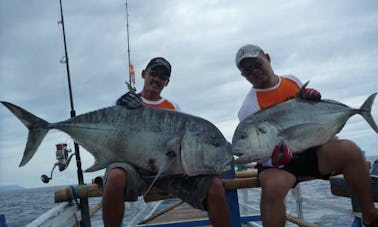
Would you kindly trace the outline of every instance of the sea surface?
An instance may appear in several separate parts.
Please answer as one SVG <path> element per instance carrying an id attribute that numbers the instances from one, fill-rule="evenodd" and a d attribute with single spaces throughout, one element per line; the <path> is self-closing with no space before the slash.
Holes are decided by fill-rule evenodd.
<path id="1" fill-rule="evenodd" d="M 314 202 L 303 201 L 303 215 L 305 220 L 325 227 L 346 226 L 351 226 L 353 219 L 350 200 L 348 198 L 332 196 L 330 189 L 330 185 L 328 181 L 320 180 L 313 180 L 300 183 L 301 193 L 303 197 L 313 200 Z M 65 186 L 57 186 L 55 187 L 50 187 L 27 189 L 22 189 L 10 191 L 0 191 L 0 214 L 4 214 L 8 227 L 17 227 L 24 226 L 29 223 L 54 206 L 54 195 L 55 191 Z M 253 189 L 244 194 L 242 190 L 239 190 L 239 201 L 243 196 L 248 200 L 248 204 L 255 207 L 259 207 L 260 189 Z M 293 193 L 289 193 L 286 200 L 287 211 L 297 217 L 296 206 Z M 101 210 L 93 217 L 92 226 L 102 226 L 102 216 Z M 128 223 L 129 217 L 135 215 L 130 213 L 130 206 L 127 206 L 128 217 L 124 218 L 124 223 Z M 100 198 L 90 198 L 90 206 L 100 202 Z M 138 209 L 145 203 L 137 202 L 132 205 Z M 369 157 L 369 161 L 373 161 L 378 157 Z M 327 204 L 323 207 L 316 203 L 322 203 Z M 296 226 L 288 222 L 286 226 Z M 337 210 L 330 208 L 337 207 Z M 376 202 L 376 207 L 378 207 Z"/>

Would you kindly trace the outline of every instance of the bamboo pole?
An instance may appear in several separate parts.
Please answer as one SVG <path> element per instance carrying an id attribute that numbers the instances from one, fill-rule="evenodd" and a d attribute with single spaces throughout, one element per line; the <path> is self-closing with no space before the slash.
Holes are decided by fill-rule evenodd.
<path id="1" fill-rule="evenodd" d="M 138 225 L 145 224 L 162 215 L 170 211 L 184 203 L 183 201 L 180 201 L 166 208 L 165 209 L 154 214 L 149 217 L 138 223 Z"/>
<path id="2" fill-rule="evenodd" d="M 68 187 L 55 192 L 55 202 L 59 202 L 68 201 L 78 198 L 95 197 L 102 196 L 102 189 L 96 184 L 89 184 L 87 185 L 80 185 L 72 187 Z M 236 179 L 222 179 L 224 186 L 226 190 L 238 189 L 247 188 L 253 188 L 260 187 L 257 174 L 257 170 L 249 170 L 245 171 L 236 172 Z M 154 201 L 166 199 L 175 198 L 175 196 L 162 192 L 158 189 L 153 187 L 150 191 L 145 197 L 145 201 Z M 299 182 L 315 179 L 313 178 L 300 178 Z M 375 181 L 377 180 L 373 178 Z"/>
<path id="3" fill-rule="evenodd" d="M 305 227 L 319 227 L 319 225 L 317 224 L 311 223 L 307 221 L 294 216 L 287 213 L 286 215 L 286 219 L 291 222 L 298 225 L 298 226 Z"/>
<path id="4" fill-rule="evenodd" d="M 257 177 L 258 175 L 257 169 L 252 169 L 254 170 L 250 170 L 235 172 L 235 177 L 238 178 L 246 178 Z"/>

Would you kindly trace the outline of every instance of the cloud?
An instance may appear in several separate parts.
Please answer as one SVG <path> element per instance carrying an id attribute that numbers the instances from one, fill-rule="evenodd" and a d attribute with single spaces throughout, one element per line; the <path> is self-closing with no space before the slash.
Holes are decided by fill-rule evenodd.
<path id="1" fill-rule="evenodd" d="M 152 57 L 163 56 L 173 64 L 172 79 L 162 95 L 177 102 L 186 112 L 203 117 L 217 125 L 229 141 L 238 122 L 237 117 L 238 109 L 250 86 L 237 70 L 234 61 L 235 53 L 240 46 L 249 43 L 260 45 L 271 57 L 276 74 L 293 74 L 305 81 L 310 80 L 310 86 L 320 90 L 324 98 L 332 98 L 357 109 L 367 97 L 378 89 L 377 73 L 378 51 L 376 39 L 378 32 L 378 6 L 374 0 L 361 2 L 329 1 L 230 1 L 222 0 L 202 1 L 198 0 L 184 1 L 167 0 L 159 1 L 129 0 L 129 20 L 131 61 L 135 66 L 137 89 L 141 90 L 143 82 L 140 76 L 141 71 Z M 57 23 L 60 19 L 58 1 L 30 1 L 26 4 L 20 4 L 16 1 L 0 1 L 0 100 L 10 101 L 51 122 L 68 119 L 71 111 L 67 84 L 66 65 L 59 63 L 64 55 L 62 28 Z M 63 1 L 66 34 L 75 111 L 79 114 L 114 104 L 115 100 L 127 90 L 124 83 L 128 78 L 125 0 Z M 49 173 L 55 160 L 54 154 L 55 144 L 64 141 L 72 142 L 67 135 L 54 131 L 50 132 L 33 158 L 25 167 L 18 168 L 26 140 L 27 130 L 8 110 L 0 106 L 0 179 L 2 184 L 15 183 L 29 187 L 39 187 L 44 185 L 39 181 L 39 175 Z M 377 135 L 359 115 L 349 121 L 340 136 L 355 140 L 370 155 L 375 155 L 375 149 L 378 145 Z M 74 162 L 68 172 L 56 173 L 56 179 L 66 178 L 66 182 L 76 183 L 76 172 Z M 93 157 L 82 149 L 83 168 L 89 167 L 93 161 Z M 372 116 L 378 120 L 377 100 L 373 105 Z M 85 174 L 86 181 L 101 171 L 91 175 Z M 51 185 L 62 183 L 58 181 L 51 181 Z"/>

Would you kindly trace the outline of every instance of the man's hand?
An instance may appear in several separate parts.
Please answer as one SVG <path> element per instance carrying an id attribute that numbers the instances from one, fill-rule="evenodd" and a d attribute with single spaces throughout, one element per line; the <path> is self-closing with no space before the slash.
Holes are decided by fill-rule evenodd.
<path id="1" fill-rule="evenodd" d="M 314 89 L 310 88 L 305 88 L 305 89 L 301 91 L 298 95 L 300 98 L 313 101 L 317 101 L 321 100 L 321 96 L 320 92 Z"/>
<path id="2" fill-rule="evenodd" d="M 272 164 L 274 167 L 278 167 L 284 165 L 285 165 L 290 162 L 293 157 L 292 151 L 289 148 L 286 144 L 279 144 L 281 145 L 277 145 L 274 149 L 271 158 Z"/>
<path id="3" fill-rule="evenodd" d="M 123 106 L 129 109 L 135 109 L 140 108 L 143 106 L 143 102 L 140 96 L 137 94 L 133 92 L 129 92 L 123 95 L 117 100 L 116 104 L 119 105 Z"/>

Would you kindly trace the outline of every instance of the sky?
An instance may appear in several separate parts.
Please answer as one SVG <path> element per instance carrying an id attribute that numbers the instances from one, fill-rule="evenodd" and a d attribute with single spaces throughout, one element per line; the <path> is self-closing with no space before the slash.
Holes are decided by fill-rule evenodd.
<path id="1" fill-rule="evenodd" d="M 178 103 L 183 111 L 207 119 L 218 127 L 229 142 L 238 123 L 237 113 L 242 102 L 251 85 L 241 76 L 235 65 L 235 54 L 240 47 L 246 44 L 257 44 L 270 54 L 273 69 L 277 75 L 294 74 L 304 82 L 310 81 L 309 87 L 318 89 L 324 98 L 336 100 L 354 108 L 359 108 L 369 95 L 378 91 L 378 80 L 376 74 L 378 70 L 378 3 L 374 0 L 359 1 L 327 0 L 258 1 L 254 0 L 231 1 L 227 0 L 159 0 L 128 0 L 131 63 L 135 66 L 137 91 L 142 88 L 143 82 L 140 74 L 150 59 L 159 56 L 166 58 L 172 64 L 172 75 L 169 84 L 163 92 L 163 96 Z M 64 53 L 62 26 L 57 23 L 60 19 L 59 1 L 43 0 L 2 0 L 0 4 L 0 100 L 13 103 L 50 122 L 56 122 L 68 119 L 71 111 L 66 70 L 66 65 L 61 63 Z M 95 0 L 63 1 L 64 18 L 75 115 L 113 105 L 118 97 L 127 91 L 124 81 L 128 81 L 128 57 L 125 0 Z M 22 157 L 27 137 L 27 129 L 6 107 L 0 106 L 0 185 L 16 184 L 27 188 L 49 186 L 41 182 L 40 175 L 49 175 L 55 161 L 55 144 L 66 143 L 74 151 L 73 142 L 67 134 L 54 130 L 49 132 L 31 161 L 22 167 L 18 167 Z M 368 156 L 377 155 L 378 136 L 359 114 L 349 120 L 339 136 L 355 141 Z M 73 160 L 66 171 L 60 172 L 56 169 L 49 185 L 77 184 L 76 164 Z M 80 152 L 83 170 L 91 166 L 94 160 L 91 154 L 81 148 Z M 103 170 L 92 173 L 84 173 L 84 182 L 90 182 L 94 177 L 104 174 Z M 373 118 L 378 122 L 378 99 L 372 109 Z"/>

